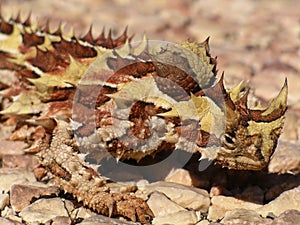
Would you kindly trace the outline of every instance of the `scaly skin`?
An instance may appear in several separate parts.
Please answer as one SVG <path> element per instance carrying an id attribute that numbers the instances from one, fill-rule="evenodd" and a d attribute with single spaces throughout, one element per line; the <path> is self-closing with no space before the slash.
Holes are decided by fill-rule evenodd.
<path id="1" fill-rule="evenodd" d="M 2 119 L 14 121 L 17 125 L 13 138 L 25 140 L 30 146 L 28 151 L 36 152 L 42 165 L 51 172 L 56 183 L 65 191 L 72 194 L 85 205 L 102 214 L 110 216 L 122 215 L 134 221 L 147 222 L 153 215 L 145 202 L 141 199 L 129 194 L 110 193 L 104 178 L 85 161 L 81 153 L 85 153 L 96 158 L 104 152 L 108 152 L 119 160 L 133 159 L 139 161 L 149 154 L 153 156 L 161 151 L 181 149 L 192 153 L 200 152 L 202 156 L 230 169 L 245 170 L 262 170 L 267 166 L 276 146 L 283 124 L 285 112 L 287 108 L 287 82 L 268 108 L 257 107 L 251 110 L 247 105 L 248 88 L 241 84 L 231 89 L 225 89 L 222 76 L 216 83 L 216 60 L 209 55 L 208 39 L 202 43 L 188 42 L 172 45 L 153 44 L 144 39 L 137 45 L 131 45 L 125 31 L 119 38 L 113 39 L 110 34 L 106 38 L 103 32 L 98 38 L 93 38 L 90 31 L 82 38 L 64 35 L 59 27 L 56 31 L 50 31 L 48 23 L 43 29 L 31 24 L 29 19 L 22 23 L 19 17 L 8 21 L 0 17 L 0 31 L 2 36 L 0 42 L 0 68 L 11 79 L 0 80 L 2 112 Z M 26 137 L 20 137 L 20 130 L 27 130 Z"/>

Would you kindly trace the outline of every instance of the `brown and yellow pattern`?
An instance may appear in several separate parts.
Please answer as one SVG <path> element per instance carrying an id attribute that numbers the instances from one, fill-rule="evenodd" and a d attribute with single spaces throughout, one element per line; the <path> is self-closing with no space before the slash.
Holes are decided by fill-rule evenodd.
<path id="1" fill-rule="evenodd" d="M 119 160 L 133 159 L 138 162 L 148 155 L 155 156 L 158 152 L 165 151 L 182 150 L 193 153 L 201 153 L 202 158 L 207 158 L 229 169 L 246 170 L 262 170 L 267 166 L 276 146 L 283 125 L 285 112 L 287 108 L 287 81 L 278 95 L 267 108 L 263 108 L 258 104 L 250 109 L 247 103 L 249 89 L 243 82 L 229 90 L 224 87 L 223 74 L 217 82 L 216 59 L 210 56 L 208 40 L 198 43 L 186 41 L 180 44 L 161 46 L 145 39 L 137 43 L 132 42 L 126 31 L 118 38 L 112 38 L 110 33 L 106 36 L 103 31 L 97 38 L 92 37 L 91 30 L 83 37 L 77 37 L 72 33 L 64 34 L 61 27 L 52 31 L 47 23 L 44 27 L 30 23 L 30 17 L 23 22 L 19 16 L 7 20 L 0 16 L 0 69 L 13 78 L 8 83 L 5 78 L 0 80 L 1 98 L 1 120 L 16 125 L 15 131 L 11 138 L 15 140 L 25 140 L 29 145 L 28 152 L 37 153 L 42 165 L 52 173 L 56 182 L 65 190 L 96 211 L 109 216 L 122 215 L 134 221 L 147 222 L 147 217 L 153 217 L 151 211 L 143 200 L 134 196 L 125 194 L 112 194 L 105 185 L 106 181 L 90 164 L 84 161 L 84 156 L 88 154 L 97 160 L 108 153 Z"/>

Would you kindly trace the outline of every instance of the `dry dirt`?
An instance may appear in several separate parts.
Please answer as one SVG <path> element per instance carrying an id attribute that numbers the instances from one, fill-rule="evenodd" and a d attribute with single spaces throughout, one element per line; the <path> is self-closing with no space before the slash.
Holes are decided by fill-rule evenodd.
<path id="1" fill-rule="evenodd" d="M 99 35 L 105 26 L 107 33 L 111 27 L 113 36 L 121 34 L 128 25 L 128 34 L 135 34 L 134 40 L 139 41 L 145 32 L 148 39 L 175 42 L 180 42 L 187 39 L 201 41 L 210 36 L 211 54 L 218 57 L 218 64 L 219 76 L 223 70 L 226 76 L 225 82 L 229 86 L 246 79 L 254 90 L 254 94 L 265 104 L 277 94 L 287 76 L 289 88 L 288 101 L 289 105 L 284 130 L 274 157 L 268 170 L 275 174 L 244 174 L 240 176 L 239 182 L 243 182 L 249 178 L 255 180 L 255 185 L 260 185 L 264 188 L 263 201 L 267 202 L 280 194 L 285 190 L 291 189 L 300 185 L 299 177 L 300 165 L 300 61 L 300 1 L 296 0 L 263 0 L 259 1 L 253 0 L 212 0 L 208 1 L 184 0 L 150 0 L 142 1 L 120 0 L 107 1 L 103 0 L 68 0 L 62 1 L 30 0 L 26 1 L 10 0 L 2 0 L 1 9 L 3 17 L 15 16 L 20 12 L 23 19 L 30 13 L 33 21 L 37 21 L 43 25 L 48 19 L 54 30 L 61 22 L 65 24 L 65 33 L 73 27 L 77 35 L 84 35 L 92 23 L 94 36 Z M 215 174 L 214 168 L 209 170 L 206 175 L 199 174 L 197 186 L 208 189 L 212 183 L 217 187 L 216 192 L 220 191 L 218 186 L 225 186 L 232 194 L 245 192 L 228 187 L 236 180 L 237 175 L 224 172 L 218 172 L 218 177 L 211 180 L 210 175 Z M 22 168 L 32 164 L 31 159 L 21 162 L 10 153 L 7 162 L 15 160 L 19 163 L 23 163 Z M 0 145 L 0 151 L 3 155 L 5 151 Z M 11 149 L 18 149 L 17 142 Z M 206 178 L 211 181 L 207 183 L 203 182 Z M 287 175 L 276 175 L 281 172 Z"/>

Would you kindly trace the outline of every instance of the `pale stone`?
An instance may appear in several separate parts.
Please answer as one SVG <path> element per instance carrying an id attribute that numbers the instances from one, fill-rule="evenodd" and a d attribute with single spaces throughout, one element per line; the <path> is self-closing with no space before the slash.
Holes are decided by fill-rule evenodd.
<path id="1" fill-rule="evenodd" d="M 186 209 L 181 206 L 180 206 L 172 201 L 163 194 L 158 192 L 153 192 L 155 193 L 152 193 L 148 201 L 147 202 L 148 205 L 154 214 L 155 217 L 159 216 L 163 216 L 168 214 L 175 213 L 181 211 L 186 211 Z"/>
<path id="2" fill-rule="evenodd" d="M 156 182 L 151 184 L 150 184 L 140 188 L 138 192 L 140 192 L 143 194 L 149 195 L 155 191 L 156 191 L 160 192 L 164 194 L 173 201 L 182 207 L 194 210 L 198 210 L 202 212 L 207 212 L 210 202 L 209 195 L 207 191 L 202 189 L 191 187 L 189 187 L 179 184 L 167 182 Z"/>
<path id="3" fill-rule="evenodd" d="M 4 154 L 5 155 L 20 155 L 24 154 L 24 150 L 23 149 L 28 146 L 27 145 L 25 142 L 21 141 L 12 141 L 0 140 L 0 158 L 2 158 Z"/>
<path id="4" fill-rule="evenodd" d="M 166 176 L 165 181 L 167 182 L 171 182 L 185 185 L 189 186 L 193 186 L 194 182 L 192 181 L 196 179 L 193 179 L 189 171 L 186 170 L 181 168 L 176 168 L 178 169 L 172 169 L 168 175 Z"/>
<path id="5" fill-rule="evenodd" d="M 19 214 L 26 223 L 31 223 L 35 222 L 42 223 L 46 223 L 47 221 L 52 219 L 58 216 L 63 216 L 68 217 L 69 215 L 68 209 L 70 211 L 74 208 L 73 204 L 69 201 L 63 201 L 59 198 L 52 198 L 50 199 L 40 199 L 36 201 L 30 205 L 24 208 Z"/>
<path id="6" fill-rule="evenodd" d="M 21 211 L 24 207 L 28 206 L 33 198 L 38 198 L 41 196 L 43 196 L 58 195 L 60 190 L 57 186 L 49 186 L 39 182 L 30 182 L 32 183 L 16 184 L 15 184 L 11 186 L 10 195 L 10 202 L 13 209 L 17 212 Z"/>
<path id="7" fill-rule="evenodd" d="M 24 224 L 22 222 L 18 222 L 13 220 L 7 219 L 9 218 L 4 218 L 0 217 L 0 225 L 19 225 Z"/>
<path id="8" fill-rule="evenodd" d="M 0 194 L 0 211 L 4 209 L 9 203 L 9 195 L 7 194 Z"/>
<path id="9" fill-rule="evenodd" d="M 89 209 L 82 207 L 78 208 L 77 208 L 72 211 L 71 216 L 71 217 L 73 220 L 81 218 L 84 219 L 89 218 L 89 217 L 97 215 L 97 214 Z"/>
<path id="10" fill-rule="evenodd" d="M 15 216 L 15 212 L 10 208 L 6 207 L 1 213 L 1 217 L 2 216 L 9 220 L 10 221 L 16 222 L 16 224 L 20 224 L 22 223 L 23 225 L 22 220 L 22 219 L 16 215 Z"/>
<path id="11" fill-rule="evenodd" d="M 262 205 L 244 201 L 233 197 L 221 196 L 213 196 L 211 200 L 212 205 L 209 208 L 208 215 L 208 219 L 213 220 L 211 221 L 216 221 L 223 218 L 226 212 L 229 211 L 236 209 L 245 208 L 243 209 L 254 210 L 260 208 Z"/>
<path id="12" fill-rule="evenodd" d="M 271 224 L 274 225 L 293 225 L 300 224 L 300 211 L 296 210 L 288 210 L 279 215 L 279 217 L 275 218 L 273 223 Z"/>
<path id="13" fill-rule="evenodd" d="M 141 223 L 136 223 L 123 220 L 119 219 L 110 218 L 105 216 L 99 215 L 95 215 L 97 216 L 92 216 L 86 219 L 79 223 L 77 224 L 80 225 L 138 225 Z"/>
<path id="14" fill-rule="evenodd" d="M 163 225 L 167 224 L 178 225 L 189 225 L 194 224 L 198 222 L 198 219 L 196 213 L 193 211 L 181 211 L 177 212 L 169 214 L 162 216 L 155 217 L 152 222 L 153 225 Z"/>
<path id="15" fill-rule="evenodd" d="M 71 225 L 72 223 L 71 219 L 69 217 L 65 216 L 58 216 L 54 218 L 47 222 L 45 225 L 47 225 L 48 222 L 49 224 L 50 225 Z"/>
<path id="16" fill-rule="evenodd" d="M 283 192 L 282 194 L 272 201 L 256 210 L 259 213 L 264 216 L 266 216 L 270 213 L 272 213 L 277 216 L 278 216 L 282 213 L 287 210 L 300 210 L 300 186 L 299 186 L 295 188 L 294 189 Z"/>
<path id="17" fill-rule="evenodd" d="M 138 188 L 143 188 L 148 185 L 149 185 L 149 181 L 145 179 L 140 179 L 142 180 L 137 181 L 136 184 Z"/>
<path id="18" fill-rule="evenodd" d="M 269 225 L 273 222 L 272 221 L 271 219 L 262 218 L 259 214 L 252 210 L 240 209 L 236 209 L 231 211 L 226 212 L 225 216 L 224 217 L 220 222 L 220 223 L 225 225 L 240 224 L 246 225 L 255 224 L 262 224 L 260 225 L 269 224 Z"/>
<path id="19" fill-rule="evenodd" d="M 32 170 L 37 167 L 39 163 L 37 157 L 33 155 L 4 155 L 3 158 L 2 163 L 2 167 L 5 168 L 21 168 L 27 170 Z"/>
<path id="20" fill-rule="evenodd" d="M 69 216 L 74 209 L 75 206 L 74 205 L 71 201 L 63 199 L 62 197 L 61 200 L 63 201 L 66 211 L 67 209 L 68 215 Z"/>
<path id="21" fill-rule="evenodd" d="M 33 182 L 37 180 L 36 179 L 33 172 L 25 170 L 19 169 L 2 168 L 1 170 L 0 168 L 0 193 L 7 193 L 10 189 L 10 188 L 13 184 L 20 183 L 27 181 Z"/>
<path id="22" fill-rule="evenodd" d="M 165 178 L 163 181 L 176 183 L 188 186 L 199 187 L 208 187 L 209 185 L 209 183 L 207 179 L 198 179 L 200 178 L 189 171 L 185 169 L 181 168 L 177 168 L 175 169 L 173 168 Z"/>
<path id="23" fill-rule="evenodd" d="M 14 213 L 13 209 L 8 206 L 6 206 L 2 211 L 1 209 L 0 216 L 3 217 L 7 217 L 11 215 L 14 215 Z"/>
<path id="24" fill-rule="evenodd" d="M 148 193 L 140 190 L 145 190 L 146 186 L 150 185 L 149 184 L 149 181 L 144 179 L 141 180 L 136 183 L 137 185 L 138 191 L 134 194 L 138 197 L 141 198 L 146 201 L 148 200 Z"/>
<path id="25" fill-rule="evenodd" d="M 201 220 L 201 221 L 195 224 L 196 225 L 210 225 L 210 222 L 207 220 Z"/>

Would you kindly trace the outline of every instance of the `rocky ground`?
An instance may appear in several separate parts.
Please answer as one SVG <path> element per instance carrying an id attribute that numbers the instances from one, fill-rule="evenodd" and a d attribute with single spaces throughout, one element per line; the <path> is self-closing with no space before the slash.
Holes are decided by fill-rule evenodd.
<path id="1" fill-rule="evenodd" d="M 151 182 L 145 180 L 111 183 L 112 191 L 132 191 L 146 199 L 155 216 L 153 224 L 264 224 L 300 224 L 300 144 L 299 140 L 300 116 L 300 18 L 299 10 L 300 2 L 296 0 L 257 1 L 253 0 L 215 0 L 205 1 L 185 0 L 141 1 L 119 0 L 110 1 L 80 0 L 53 1 L 39 0 L 23 1 L 11 0 L 2 2 L 1 6 L 3 15 L 16 15 L 19 10 L 24 18 L 31 11 L 32 17 L 43 23 L 49 18 L 54 29 L 60 21 L 66 22 L 66 33 L 72 25 L 78 35 L 86 33 L 92 23 L 95 36 L 101 31 L 102 27 L 111 28 L 113 35 L 120 34 L 128 24 L 129 33 L 135 34 L 134 40 L 139 40 L 145 31 L 149 39 L 179 42 L 188 39 L 202 41 L 210 36 L 211 49 L 212 55 L 217 55 L 219 73 L 225 70 L 225 83 L 229 86 L 242 80 L 248 80 L 250 86 L 255 89 L 255 94 L 264 104 L 275 96 L 283 84 L 285 77 L 288 77 L 289 91 L 288 101 L 289 105 L 284 130 L 277 149 L 267 171 L 258 172 L 240 171 L 229 171 L 212 165 L 202 172 L 192 163 L 184 168 L 177 168 L 170 170 L 165 174 L 158 170 L 152 170 L 153 174 L 147 176 Z M 5 140 L 7 131 L 0 128 L 0 156 L 2 167 L 0 171 L 0 224 L 133 224 L 121 219 L 110 219 L 98 215 L 83 207 L 70 196 L 60 192 L 57 187 L 38 181 L 33 170 L 37 163 L 35 158 L 24 153 L 22 143 Z M 139 174 L 129 175 L 135 178 L 140 178 Z M 124 175 L 116 169 L 113 173 Z"/>

